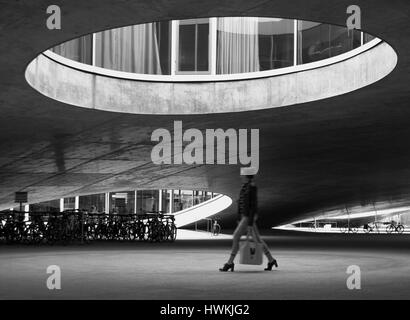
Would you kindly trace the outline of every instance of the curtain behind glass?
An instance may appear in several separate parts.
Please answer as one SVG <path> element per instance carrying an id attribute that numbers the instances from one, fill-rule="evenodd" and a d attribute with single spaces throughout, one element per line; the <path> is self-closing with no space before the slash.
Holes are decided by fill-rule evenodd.
<path id="1" fill-rule="evenodd" d="M 87 35 L 79 38 L 68 41 L 57 46 L 51 49 L 54 52 L 66 58 L 79 62 L 88 64 L 92 64 L 92 39 L 91 35 Z"/>
<path id="2" fill-rule="evenodd" d="M 251 72 L 259 71 L 259 57 L 258 34 L 258 18 L 240 17 L 227 17 L 225 18 L 218 18 L 217 29 L 218 36 L 217 43 L 217 74 L 229 74 Z"/>
<path id="3" fill-rule="evenodd" d="M 101 32 L 95 35 L 96 49 L 96 66 L 121 71 L 146 74 L 162 74 L 160 63 L 159 53 L 155 23 L 145 24 L 114 29 Z"/>

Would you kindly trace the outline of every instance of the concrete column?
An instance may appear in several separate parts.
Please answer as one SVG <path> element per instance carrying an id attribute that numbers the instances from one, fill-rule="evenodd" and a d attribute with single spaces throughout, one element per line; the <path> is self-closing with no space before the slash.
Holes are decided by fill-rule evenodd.
<path id="1" fill-rule="evenodd" d="M 158 211 L 162 211 L 162 189 L 159 189 L 159 198 L 158 207 Z"/>
<path id="2" fill-rule="evenodd" d="M 298 25 L 298 21 L 296 18 L 294 21 L 294 50 L 293 65 L 296 66 L 297 64 L 297 59 L 298 41 L 298 29 L 297 31 Z"/>
<path id="3" fill-rule="evenodd" d="M 60 198 L 60 212 L 63 212 L 64 210 L 64 198 Z"/>
<path id="4" fill-rule="evenodd" d="M 75 204 L 74 209 L 77 210 L 79 209 L 79 196 L 76 196 L 75 199 Z"/>
<path id="5" fill-rule="evenodd" d="M 134 201 L 135 199 L 134 204 L 134 214 L 137 214 L 137 190 L 135 190 L 134 193 Z"/>
<path id="6" fill-rule="evenodd" d="M 178 34 L 177 36 L 178 26 L 178 21 L 174 20 L 172 20 L 171 25 L 171 75 L 175 75 L 176 73 L 177 55 L 176 48 L 177 44 L 177 40 Z"/>
<path id="7" fill-rule="evenodd" d="M 105 193 L 105 213 L 109 213 L 109 193 Z"/>
<path id="8" fill-rule="evenodd" d="M 28 221 L 29 219 L 29 205 L 25 205 L 24 208 L 25 216 L 24 221 Z"/>
<path id="9" fill-rule="evenodd" d="M 173 209 L 174 195 L 174 191 L 172 188 L 170 191 L 170 202 L 169 209 L 169 213 L 173 213 Z"/>
<path id="10" fill-rule="evenodd" d="M 210 18 L 209 22 L 210 32 L 210 58 L 209 56 L 210 62 L 210 71 L 212 75 L 216 75 L 216 62 L 217 50 L 216 46 L 217 38 L 217 18 Z"/>

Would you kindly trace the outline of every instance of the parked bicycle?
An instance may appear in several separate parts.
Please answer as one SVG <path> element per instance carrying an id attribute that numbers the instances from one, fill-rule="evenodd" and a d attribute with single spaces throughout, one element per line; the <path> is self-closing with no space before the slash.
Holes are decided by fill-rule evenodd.
<path id="1" fill-rule="evenodd" d="M 71 210 L 62 212 L 32 212 L 28 213 L 28 220 L 26 221 L 24 212 L 0 212 L 0 240 L 9 243 L 16 243 L 35 244 L 46 243 L 50 245 L 58 243 L 66 245 L 70 243 L 79 242 L 84 243 L 97 240 L 132 241 L 148 241 L 152 242 L 175 241 L 177 234 L 177 228 L 175 224 L 175 219 L 173 215 L 166 215 L 161 212 L 137 215 L 133 214 L 99 214 L 78 210 Z"/>
<path id="2" fill-rule="evenodd" d="M 358 231 L 359 230 L 355 227 L 345 226 L 344 226 L 340 227 L 341 234 L 342 233 L 357 233 Z"/>
<path id="3" fill-rule="evenodd" d="M 387 226 L 386 228 L 386 232 L 390 234 L 395 232 L 399 234 L 403 233 L 405 228 L 401 223 L 396 223 L 395 221 L 391 221 Z"/>
<path id="4" fill-rule="evenodd" d="M 379 233 L 380 231 L 378 225 L 374 223 L 370 224 L 365 224 L 363 227 L 363 232 L 366 233 L 370 233 L 375 232 Z"/>

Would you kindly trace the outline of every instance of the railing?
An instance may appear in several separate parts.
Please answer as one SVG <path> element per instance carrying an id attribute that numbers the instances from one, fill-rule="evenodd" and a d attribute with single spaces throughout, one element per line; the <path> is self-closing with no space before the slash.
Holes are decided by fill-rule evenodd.
<path id="1" fill-rule="evenodd" d="M 122 214 L 88 213 L 85 211 L 72 210 L 74 211 L 54 212 L 21 212 L 17 211 L 0 213 L 0 241 L 7 243 L 40 244 L 53 244 L 57 243 L 66 244 L 75 242 L 86 243 L 96 240 L 139 241 L 159 242 L 168 241 L 175 241 L 177 233 L 177 229 L 175 225 L 174 216 L 160 213 L 148 213 L 140 215 L 132 214 Z M 24 219 L 28 213 L 28 220 Z"/>

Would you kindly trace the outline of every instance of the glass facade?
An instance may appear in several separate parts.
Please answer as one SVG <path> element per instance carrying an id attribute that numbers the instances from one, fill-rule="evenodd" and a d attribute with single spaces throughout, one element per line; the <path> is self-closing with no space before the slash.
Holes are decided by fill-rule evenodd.
<path id="1" fill-rule="evenodd" d="M 181 190 L 181 195 L 180 199 L 181 205 L 180 207 L 182 208 L 181 210 L 189 208 L 193 206 L 194 202 L 194 195 L 192 190 Z"/>
<path id="2" fill-rule="evenodd" d="M 95 194 L 76 197 L 69 197 L 30 205 L 29 210 L 32 212 L 58 212 L 66 210 L 84 210 L 90 213 L 134 214 L 158 213 L 159 212 L 166 214 L 173 213 L 189 208 L 211 199 L 219 194 L 210 192 L 197 190 L 174 190 L 164 189 L 162 190 L 135 190 Z M 19 208 L 14 209 L 19 211 Z"/>
<path id="3" fill-rule="evenodd" d="M 349 30 L 344 27 L 307 21 L 298 21 L 298 51 L 297 56 L 298 64 L 302 64 L 326 59 L 344 53 L 360 46 L 361 44 L 361 35 L 360 31 L 354 30 Z"/>
<path id="4" fill-rule="evenodd" d="M 286 19 L 263 18 L 259 18 L 258 26 L 259 58 L 260 71 L 280 68 L 292 66 L 294 63 L 294 20 Z"/>
<path id="5" fill-rule="evenodd" d="M 69 59 L 82 63 L 88 64 L 92 64 L 92 35 L 87 35 L 82 37 L 65 42 L 50 49 L 57 54 Z"/>
<path id="6" fill-rule="evenodd" d="M 194 19 L 192 20 L 184 20 L 179 22 L 179 29 L 178 36 L 179 40 L 178 53 L 178 72 L 209 72 L 209 44 L 210 40 L 209 29 L 209 19 Z"/>
<path id="7" fill-rule="evenodd" d="M 64 198 L 64 205 L 63 210 L 74 210 L 75 208 L 75 197 L 71 197 L 69 198 Z"/>
<path id="8" fill-rule="evenodd" d="M 97 194 L 85 196 L 80 196 L 79 199 L 79 208 L 81 208 L 87 210 L 88 212 L 97 213 L 105 212 L 105 194 L 103 193 L 101 194 Z"/>
<path id="9" fill-rule="evenodd" d="M 121 192 L 112 192 L 108 195 L 110 196 L 109 201 L 109 206 L 110 210 L 109 211 L 110 213 L 119 214 L 133 214 L 135 210 L 135 192 L 133 191 L 125 191 Z"/>
<path id="10" fill-rule="evenodd" d="M 194 74 L 235 74 L 270 70 L 327 59 L 357 48 L 376 37 L 356 30 L 349 30 L 345 27 L 308 21 L 298 21 L 291 19 L 247 17 L 219 17 L 215 18 L 194 19 L 158 22 L 136 25 L 108 30 L 85 36 L 64 43 L 52 48 L 55 53 L 76 61 L 109 69 L 133 73 L 163 75 Z"/>
<path id="11" fill-rule="evenodd" d="M 158 212 L 159 210 L 159 190 L 137 190 L 137 213 L 142 214 L 153 212 Z"/>
<path id="12" fill-rule="evenodd" d="M 370 34 L 364 33 L 363 36 L 364 43 L 366 43 L 370 42 L 370 41 L 375 39 L 376 37 Z"/>
<path id="13" fill-rule="evenodd" d="M 32 204 L 29 206 L 29 210 L 32 212 L 59 212 L 60 210 L 60 200 L 58 199 L 56 200 L 54 200 Z"/>
<path id="14" fill-rule="evenodd" d="M 158 22 L 113 29 L 101 32 L 95 34 L 95 66 L 121 71 L 134 73 L 151 74 L 170 74 L 170 22 Z"/>

